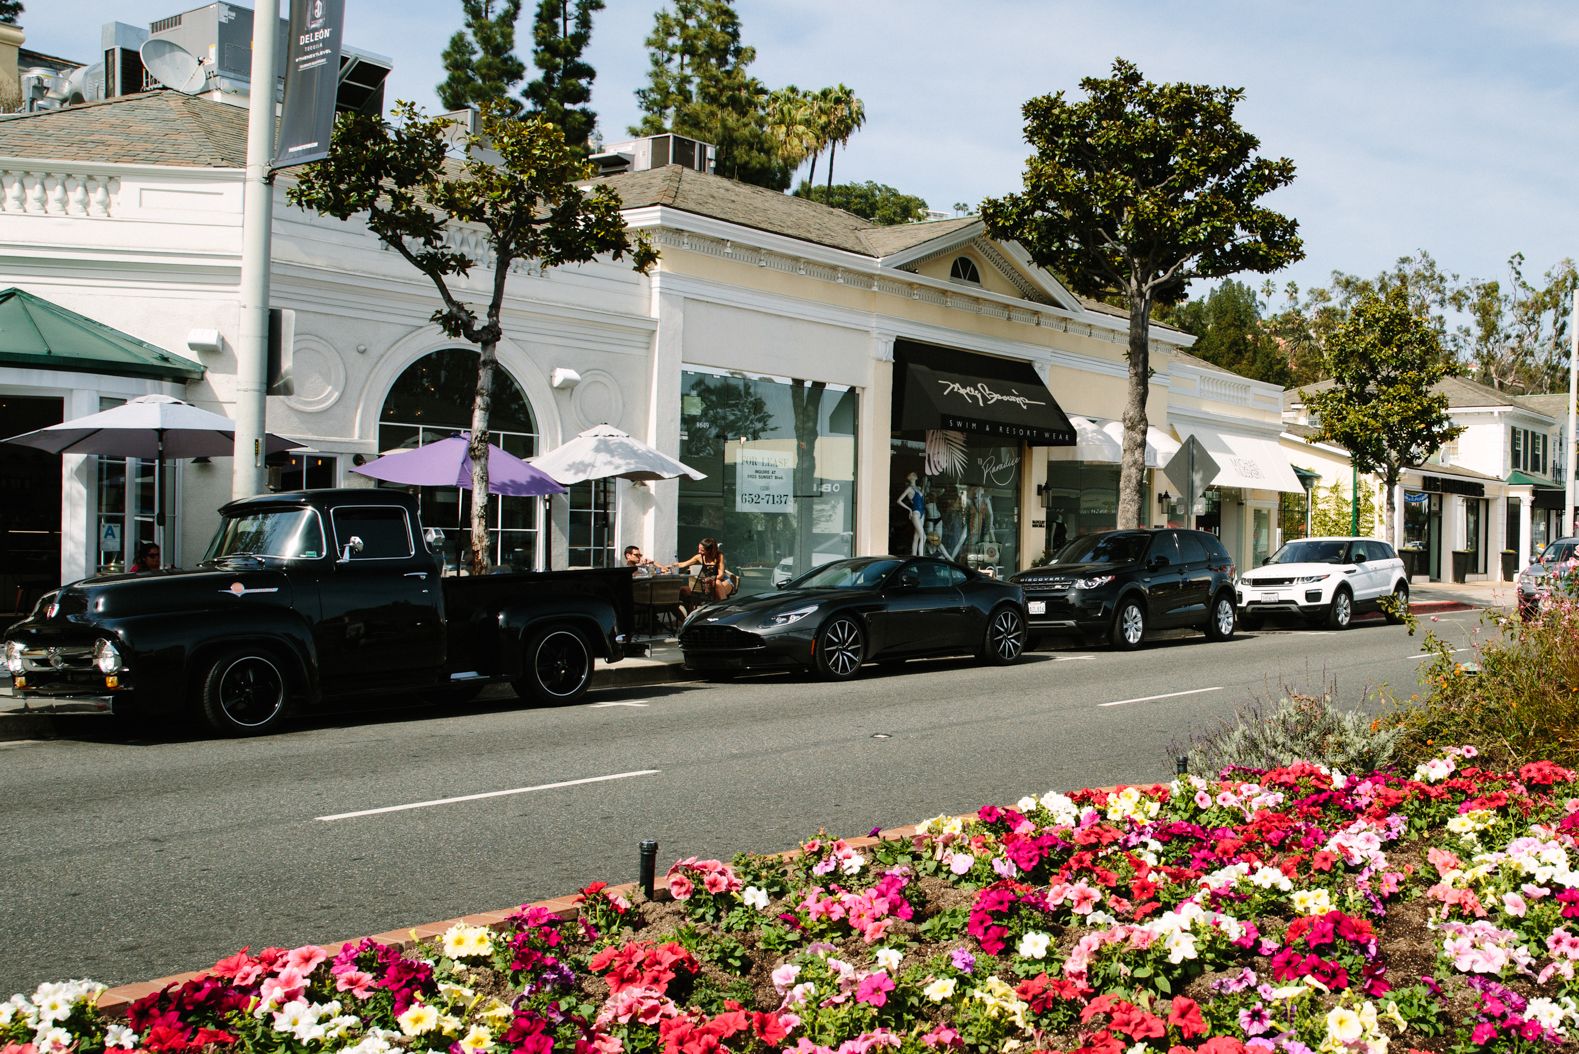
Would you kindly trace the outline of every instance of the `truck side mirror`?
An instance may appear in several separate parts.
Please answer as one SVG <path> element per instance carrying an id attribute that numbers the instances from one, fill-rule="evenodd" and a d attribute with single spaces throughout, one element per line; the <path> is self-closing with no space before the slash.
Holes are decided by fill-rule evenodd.
<path id="1" fill-rule="evenodd" d="M 362 540 L 359 536 L 352 536 L 343 548 L 341 555 L 338 562 L 342 564 L 350 562 L 354 554 L 360 554 L 364 548 L 364 544 Z"/>
<path id="2" fill-rule="evenodd" d="M 428 527 L 423 530 L 423 537 L 424 541 L 430 549 L 436 550 L 441 547 L 443 540 L 442 532 L 438 528 Z"/>

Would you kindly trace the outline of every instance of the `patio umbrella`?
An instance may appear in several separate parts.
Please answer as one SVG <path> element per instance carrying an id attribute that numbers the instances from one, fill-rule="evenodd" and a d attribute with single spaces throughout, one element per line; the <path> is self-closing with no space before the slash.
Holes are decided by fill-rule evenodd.
<path id="1" fill-rule="evenodd" d="M 1069 420 L 1075 431 L 1076 441 L 1073 446 L 1053 447 L 1047 448 L 1048 460 L 1106 463 L 1117 463 L 1121 460 L 1122 443 L 1089 418 L 1074 415 L 1070 415 Z"/>
<path id="2" fill-rule="evenodd" d="M 556 448 L 532 459 L 532 464 L 562 483 L 571 484 L 587 480 L 613 477 L 641 481 L 669 479 L 683 475 L 695 480 L 706 478 L 703 474 L 613 426 L 604 424 L 588 429 Z"/>
<path id="3" fill-rule="evenodd" d="M 472 481 L 472 462 L 468 451 L 469 433 L 463 432 L 413 449 L 388 454 L 351 470 L 382 481 L 421 486 L 452 486 L 470 489 Z M 489 492 L 493 494 L 534 497 L 566 493 L 566 488 L 542 470 L 490 443 L 488 447 Z"/>
<path id="4" fill-rule="evenodd" d="M 234 455 L 234 421 L 167 395 L 138 396 L 119 406 L 7 439 L 3 441 L 56 453 L 138 458 L 158 462 L 154 523 L 161 532 L 164 525 L 163 463 L 168 458 L 228 457 Z M 265 448 L 268 454 L 298 448 L 304 445 L 270 434 L 265 437 Z"/>
<path id="5" fill-rule="evenodd" d="M 1148 425 L 1145 438 L 1144 467 L 1156 469 L 1164 467 L 1179 450 L 1181 444 L 1166 433 L 1155 427 Z M 1123 441 L 1123 424 L 1117 421 L 1111 421 L 1103 425 L 1103 431 L 1113 438 L 1121 450 Z"/>

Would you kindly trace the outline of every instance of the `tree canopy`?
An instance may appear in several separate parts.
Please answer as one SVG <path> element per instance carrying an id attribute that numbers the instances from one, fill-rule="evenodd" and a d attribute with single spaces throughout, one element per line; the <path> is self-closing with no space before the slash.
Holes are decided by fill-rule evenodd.
<path id="1" fill-rule="evenodd" d="M 515 26 L 520 14 L 521 0 L 462 0 L 465 28 L 453 35 L 441 57 L 447 77 L 436 89 L 442 105 L 449 110 L 493 104 L 510 114 L 518 113 L 521 105 L 509 95 L 525 74 L 525 66 L 514 52 Z"/>
<path id="2" fill-rule="evenodd" d="M 629 237 L 616 193 L 607 186 L 581 187 L 592 173 L 579 151 L 566 143 L 560 128 L 540 117 L 513 118 L 500 101 L 483 105 L 479 133 L 467 137 L 463 158 L 448 156 L 449 122 L 423 114 L 408 101 L 396 105 L 392 123 L 379 116 L 346 113 L 338 117 L 328 159 L 302 168 L 286 195 L 291 204 L 343 220 L 359 216 L 380 241 L 431 280 L 442 302 L 430 318 L 448 335 L 480 346 L 471 431 L 472 495 L 487 495 L 489 411 L 507 281 L 515 261 L 530 260 L 543 271 L 605 255 L 617 260 L 629 257 L 638 271 L 649 271 L 657 256 L 645 236 Z M 487 500 L 472 500 L 471 530 L 474 573 L 485 571 L 488 563 Z M 479 310 L 453 282 L 477 269 L 491 270 L 486 305 Z M 480 231 L 488 251 L 470 256 L 451 235 L 458 226 Z"/>
<path id="3" fill-rule="evenodd" d="M 1458 358 L 1442 344 L 1438 327 L 1412 303 L 1409 289 L 1401 282 L 1363 291 L 1327 337 L 1323 366 L 1332 386 L 1300 392 L 1317 431 L 1307 441 L 1332 443 L 1348 450 L 1357 470 L 1377 476 L 1389 497 L 1383 511 L 1389 539 L 1397 543 L 1392 498 L 1404 468 L 1422 463 L 1431 453 L 1462 430 L 1449 419 L 1447 396 L 1433 390 L 1438 381 L 1461 372 Z"/>
<path id="4" fill-rule="evenodd" d="M 0 0 L 0 23 L 16 24 L 25 7 L 20 0 Z"/>
<path id="5" fill-rule="evenodd" d="M 813 200 L 864 217 L 879 226 L 894 225 L 924 220 L 928 212 L 927 202 L 920 197 L 906 194 L 893 187 L 871 181 L 857 183 L 836 184 L 831 186 L 816 186 L 803 182 L 795 193 Z"/>
<path id="6" fill-rule="evenodd" d="M 560 127 L 569 145 L 586 152 L 596 125 L 596 116 L 589 104 L 596 70 L 582 57 L 591 39 L 593 13 L 604 9 L 604 0 L 539 0 L 533 30 L 533 63 L 540 73 L 523 91 L 529 113 L 537 114 Z"/>
<path id="7" fill-rule="evenodd" d="M 1258 157 L 1259 140 L 1238 124 L 1233 112 L 1243 97 L 1242 89 L 1147 81 L 1132 63 L 1116 58 L 1110 78 L 1083 78 L 1084 99 L 1070 100 L 1061 92 L 1031 99 L 1023 106 L 1026 139 L 1035 151 L 1026 163 L 1023 192 L 984 201 L 981 213 L 991 236 L 1019 241 L 1037 263 L 1058 273 L 1077 292 L 1093 297 L 1117 291 L 1129 305 L 1128 372 L 1118 517 L 1119 527 L 1140 526 L 1145 509 L 1144 443 L 1150 371 L 1149 329 L 1154 305 L 1179 302 L 1192 279 L 1222 277 L 1244 271 L 1271 272 L 1304 256 L 1295 221 L 1260 204 L 1262 197 L 1292 182 L 1295 170 L 1292 160 Z"/>
<path id="8" fill-rule="evenodd" d="M 1196 356 L 1237 374 L 1285 387 L 1293 380 L 1283 349 L 1264 323 L 1261 300 L 1256 291 L 1247 284 L 1229 279 L 1214 287 L 1204 299 L 1192 299 L 1165 311 L 1159 310 L 1158 319 L 1196 336 L 1197 340 L 1190 350 Z"/>

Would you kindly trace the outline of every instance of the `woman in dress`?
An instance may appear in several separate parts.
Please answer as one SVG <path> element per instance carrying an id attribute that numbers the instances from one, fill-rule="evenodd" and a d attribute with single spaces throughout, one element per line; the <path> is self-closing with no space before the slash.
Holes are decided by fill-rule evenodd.
<path id="1" fill-rule="evenodd" d="M 708 537 L 699 542 L 696 555 L 673 565 L 676 571 L 698 565 L 700 569 L 693 582 L 682 588 L 682 599 L 694 603 L 704 603 L 725 599 L 733 593 L 735 588 L 734 577 L 725 569 L 721 548 L 715 538 Z"/>

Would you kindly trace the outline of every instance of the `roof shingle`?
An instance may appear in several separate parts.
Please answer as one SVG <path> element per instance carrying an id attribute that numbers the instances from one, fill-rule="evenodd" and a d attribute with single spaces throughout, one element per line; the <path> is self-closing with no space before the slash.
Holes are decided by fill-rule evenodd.
<path id="1" fill-rule="evenodd" d="M 80 161 L 218 168 L 245 168 L 247 109 L 208 101 L 167 89 L 107 99 L 61 109 L 22 114 L 0 119 L 0 156 L 58 161 Z"/>

